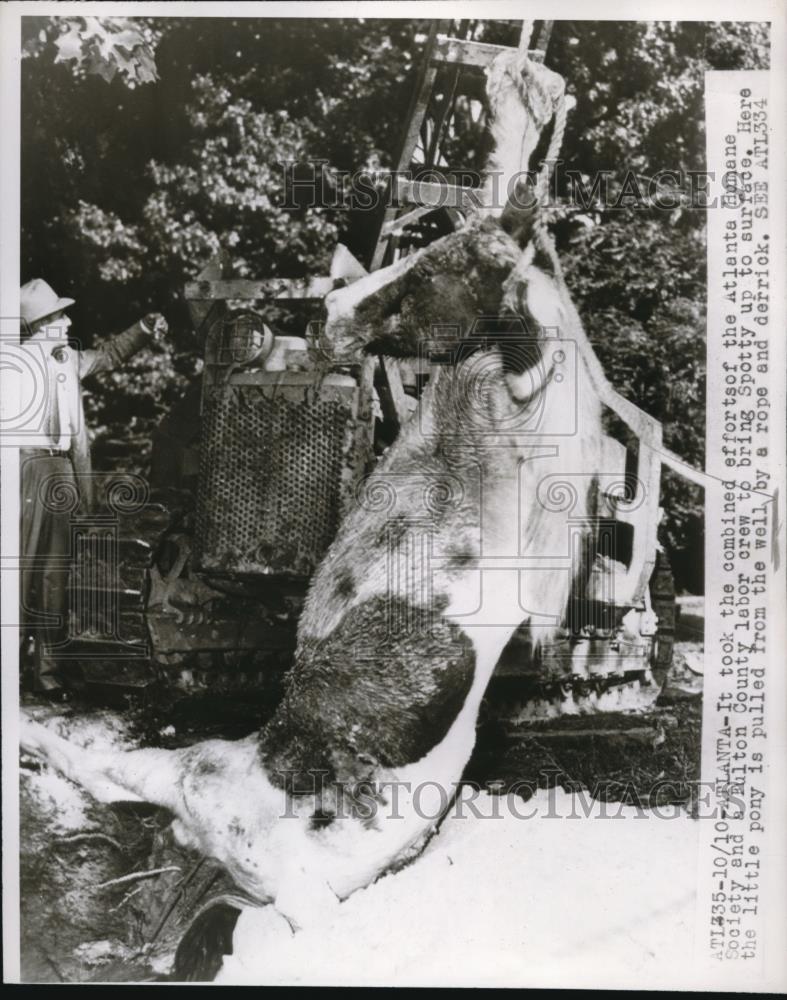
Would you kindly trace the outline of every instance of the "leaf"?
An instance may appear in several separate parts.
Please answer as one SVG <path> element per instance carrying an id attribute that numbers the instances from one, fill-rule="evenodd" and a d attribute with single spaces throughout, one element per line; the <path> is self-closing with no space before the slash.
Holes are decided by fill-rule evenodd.
<path id="1" fill-rule="evenodd" d="M 69 24 L 68 30 L 55 39 L 54 43 L 58 50 L 58 54 L 55 58 L 55 63 L 76 59 L 81 64 L 83 57 L 83 41 L 77 21 L 73 20 Z"/>
<path id="2" fill-rule="evenodd" d="M 118 74 L 131 89 L 138 83 L 155 82 L 158 78 L 153 54 L 141 31 L 130 19 L 86 17 L 82 18 L 58 18 L 59 23 L 67 28 L 55 41 L 58 51 L 55 62 L 76 61 L 78 69 L 84 73 L 98 75 L 110 83 Z"/>
<path id="3" fill-rule="evenodd" d="M 113 42 L 115 47 L 122 47 L 126 49 L 130 52 L 138 46 L 145 44 L 140 32 L 136 29 L 128 28 L 114 32 Z"/>
<path id="4" fill-rule="evenodd" d="M 95 52 L 91 52 L 84 61 L 85 73 L 99 75 L 107 82 L 111 82 L 117 72 L 117 65 L 102 58 Z"/>
<path id="5" fill-rule="evenodd" d="M 158 75 L 154 58 L 146 48 L 138 48 L 135 53 L 137 64 L 137 77 L 140 82 L 154 82 L 158 80 Z"/>

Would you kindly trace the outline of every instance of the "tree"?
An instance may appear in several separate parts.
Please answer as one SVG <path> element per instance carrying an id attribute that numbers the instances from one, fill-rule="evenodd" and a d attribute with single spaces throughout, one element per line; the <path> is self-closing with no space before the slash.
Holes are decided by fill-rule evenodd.
<path id="1" fill-rule="evenodd" d="M 172 319 L 174 348 L 165 359 L 146 358 L 93 395 L 100 436 L 126 436 L 130 414 L 142 432 L 161 415 L 194 371 L 194 352 L 181 288 L 219 245 L 229 248 L 237 275 L 299 275 L 323 269 L 338 238 L 364 258 L 374 229 L 366 212 L 349 213 L 339 205 L 286 207 L 284 163 L 322 161 L 330 193 L 331 179 L 371 164 L 392 165 L 417 70 L 426 22 L 382 19 L 25 18 L 22 84 L 22 268 L 25 279 L 40 274 L 76 298 L 75 331 L 114 330 L 151 308 L 164 308 Z M 749 23 L 556 21 L 546 61 L 564 77 L 577 105 L 568 120 L 550 213 L 568 283 L 609 377 L 633 401 L 664 422 L 666 443 L 688 460 L 702 464 L 704 442 L 704 215 L 683 192 L 676 206 L 663 210 L 644 199 L 619 197 L 668 168 L 680 178 L 703 167 L 703 76 L 706 69 L 763 68 L 768 60 L 768 25 Z M 667 477 L 665 538 L 674 553 L 695 551 L 701 542 L 698 492 Z M 482 121 L 463 113 L 451 124 L 450 153 L 460 166 L 479 167 L 486 152 Z M 475 37 L 504 44 L 514 41 L 515 25 L 479 21 Z M 577 177 L 588 190 L 603 171 L 608 195 L 577 202 Z"/>
<path id="2" fill-rule="evenodd" d="M 125 371 L 103 379 L 87 400 L 91 427 L 96 428 L 96 461 L 101 462 L 103 439 L 128 439 L 129 424 L 143 441 L 195 371 L 193 336 L 182 296 L 183 285 L 221 245 L 231 251 L 235 274 L 299 276 L 325 267 L 338 238 L 354 228 L 346 209 L 284 208 L 285 163 L 323 160 L 327 179 L 371 159 L 390 156 L 399 122 L 379 113 L 381 106 L 406 104 L 414 68 L 414 24 L 406 22 L 215 19 L 165 19 L 25 18 L 23 75 L 22 270 L 25 277 L 41 274 L 75 296 L 74 329 L 85 344 L 94 341 L 93 331 L 117 330 L 153 307 L 166 311 L 173 328 L 172 349 L 165 357 L 143 354 Z M 144 464 L 148 451 L 137 446 L 131 453 Z M 356 228 L 368 240 L 366 224 Z"/>

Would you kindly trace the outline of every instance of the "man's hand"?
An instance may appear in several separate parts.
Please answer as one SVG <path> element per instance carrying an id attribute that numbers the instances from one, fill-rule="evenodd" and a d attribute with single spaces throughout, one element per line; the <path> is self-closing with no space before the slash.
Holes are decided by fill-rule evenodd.
<path id="1" fill-rule="evenodd" d="M 140 321 L 142 326 L 147 332 L 151 334 L 153 341 L 157 343 L 161 342 L 168 332 L 168 323 L 162 314 L 158 313 L 149 313 Z"/>

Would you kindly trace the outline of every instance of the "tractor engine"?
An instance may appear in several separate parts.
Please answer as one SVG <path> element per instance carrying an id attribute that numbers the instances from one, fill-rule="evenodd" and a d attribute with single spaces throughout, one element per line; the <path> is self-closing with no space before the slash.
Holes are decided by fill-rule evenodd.
<path id="1" fill-rule="evenodd" d="M 156 433 L 150 485 L 130 476 L 108 478 L 99 515 L 79 520 L 72 572 L 71 638 L 60 658 L 70 682 L 107 699 L 162 686 L 179 696 L 205 692 L 274 700 L 293 651 L 297 621 L 310 576 L 330 544 L 357 483 L 373 457 L 373 361 L 328 372 L 312 364 L 304 338 L 274 335 L 253 309 L 231 310 L 221 302 L 202 326 L 205 348 L 201 384 L 191 389 Z"/>

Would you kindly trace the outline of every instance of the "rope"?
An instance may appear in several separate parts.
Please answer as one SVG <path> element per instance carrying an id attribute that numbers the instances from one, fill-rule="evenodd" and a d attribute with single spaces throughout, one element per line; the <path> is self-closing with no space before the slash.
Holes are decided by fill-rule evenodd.
<path id="1" fill-rule="evenodd" d="M 537 249 L 544 253 L 550 262 L 555 277 L 560 285 L 565 288 L 564 274 L 556 248 L 553 236 L 541 218 L 539 218 L 534 227 L 534 242 Z"/>
<path id="2" fill-rule="evenodd" d="M 523 20 L 518 49 L 520 53 L 527 53 L 529 49 L 535 24 L 535 21 L 527 20 Z"/>
<path id="3" fill-rule="evenodd" d="M 556 101 L 555 106 L 553 130 L 548 150 L 537 179 L 536 190 L 539 200 L 546 201 L 550 179 L 562 146 L 567 120 L 567 106 L 564 92 L 561 92 Z"/>

